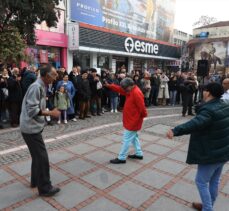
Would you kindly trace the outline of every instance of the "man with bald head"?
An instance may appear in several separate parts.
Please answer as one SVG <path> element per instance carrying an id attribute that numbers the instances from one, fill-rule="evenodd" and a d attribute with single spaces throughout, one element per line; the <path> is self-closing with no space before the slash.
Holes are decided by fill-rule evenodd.
<path id="1" fill-rule="evenodd" d="M 49 65 L 45 65 L 40 68 L 40 76 L 28 89 L 24 97 L 22 105 L 22 109 L 20 119 L 20 128 L 23 138 L 27 145 L 30 152 L 32 158 L 31 175 L 31 188 L 37 187 L 39 192 L 39 196 L 49 197 L 54 195 L 60 191 L 60 189 L 56 187 L 52 186 L 50 179 L 50 171 L 48 155 L 42 135 L 42 132 L 45 126 L 45 116 L 51 116 L 57 118 L 59 117 L 60 113 L 56 108 L 51 111 L 46 111 L 46 87 L 51 84 L 55 81 L 58 75 L 56 71 L 53 67 Z"/>
<path id="2" fill-rule="evenodd" d="M 224 94 L 223 94 L 221 99 L 224 100 L 229 100 L 229 78 L 225 78 L 227 79 L 224 79 L 222 84 L 224 89 Z"/>

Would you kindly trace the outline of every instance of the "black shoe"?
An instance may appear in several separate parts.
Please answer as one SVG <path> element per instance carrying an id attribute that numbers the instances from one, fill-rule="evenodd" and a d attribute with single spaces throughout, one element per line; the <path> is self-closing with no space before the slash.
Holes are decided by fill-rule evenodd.
<path id="1" fill-rule="evenodd" d="M 50 121 L 46 123 L 50 126 L 54 126 L 54 123 L 51 121 Z"/>
<path id="2" fill-rule="evenodd" d="M 195 116 L 192 112 L 191 114 L 187 114 L 190 116 Z"/>
<path id="3" fill-rule="evenodd" d="M 36 188 L 37 186 L 38 185 L 34 184 L 31 183 L 30 187 L 32 188 Z"/>
<path id="4" fill-rule="evenodd" d="M 97 113 L 98 117 L 99 116 L 103 115 L 101 113 Z"/>
<path id="5" fill-rule="evenodd" d="M 114 159 L 109 161 L 111 162 L 109 163 L 116 164 L 125 164 L 126 162 L 126 160 L 121 160 L 117 158 Z"/>
<path id="6" fill-rule="evenodd" d="M 83 117 L 79 117 L 79 119 L 84 120 L 86 119 Z"/>
<path id="7" fill-rule="evenodd" d="M 96 116 L 96 114 L 94 113 L 90 114 L 93 116 Z"/>
<path id="8" fill-rule="evenodd" d="M 134 154 L 132 155 L 128 155 L 128 158 L 132 159 L 136 159 L 143 160 L 143 156 L 139 156 Z"/>
<path id="9" fill-rule="evenodd" d="M 54 196 L 56 193 L 60 192 L 60 188 L 56 187 L 52 187 L 48 192 L 43 192 L 45 193 L 40 192 L 39 195 L 39 196 L 48 197 Z"/>
<path id="10" fill-rule="evenodd" d="M 85 116 L 85 118 L 92 118 L 90 117 L 92 116 L 89 115 Z"/>

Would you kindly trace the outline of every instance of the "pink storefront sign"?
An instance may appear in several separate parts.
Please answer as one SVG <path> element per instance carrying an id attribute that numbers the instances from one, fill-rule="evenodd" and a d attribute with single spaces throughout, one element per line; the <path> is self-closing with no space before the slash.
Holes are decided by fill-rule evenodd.
<path id="1" fill-rule="evenodd" d="M 67 35 L 61 33 L 49 32 L 41 30 L 35 30 L 37 40 L 36 43 L 37 45 L 41 45 L 57 47 L 67 48 L 68 46 L 68 39 Z"/>

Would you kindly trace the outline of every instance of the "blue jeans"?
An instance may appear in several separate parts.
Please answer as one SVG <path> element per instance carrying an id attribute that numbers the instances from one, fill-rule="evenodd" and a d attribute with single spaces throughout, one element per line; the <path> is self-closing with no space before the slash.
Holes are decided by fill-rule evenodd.
<path id="1" fill-rule="evenodd" d="M 112 97 L 110 98 L 111 104 L 111 110 L 117 110 L 118 101 L 118 97 Z"/>
<path id="2" fill-rule="evenodd" d="M 129 149 L 130 144 L 132 143 L 135 149 L 135 154 L 139 156 L 143 156 L 143 152 L 142 152 L 138 136 L 137 131 L 130 131 L 125 129 L 124 131 L 122 145 L 121 150 L 119 154 L 118 159 L 122 160 L 126 160 L 127 154 L 127 153 Z"/>
<path id="3" fill-rule="evenodd" d="M 218 193 L 218 189 L 220 181 L 220 177 L 222 172 L 223 167 L 225 163 L 218 163 L 216 164 L 215 164 L 198 165 L 198 168 L 196 177 L 195 181 L 200 195 L 202 201 L 203 207 L 202 211 L 213 211 L 213 206 L 217 197 Z"/>
<path id="4" fill-rule="evenodd" d="M 175 89 L 174 91 L 170 91 L 170 103 L 171 105 L 175 105 L 176 104 L 176 100 L 177 92 Z"/>

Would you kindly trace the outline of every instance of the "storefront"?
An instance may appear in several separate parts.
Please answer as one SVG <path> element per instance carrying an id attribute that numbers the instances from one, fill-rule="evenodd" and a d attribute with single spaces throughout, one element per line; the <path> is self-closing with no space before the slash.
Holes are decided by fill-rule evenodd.
<path id="1" fill-rule="evenodd" d="M 27 49 L 28 56 L 29 54 L 30 56 L 30 63 L 31 63 L 38 67 L 42 64 L 50 64 L 57 68 L 58 68 L 62 66 L 66 67 L 67 65 L 67 52 L 68 42 L 67 35 L 61 33 L 49 32 L 41 30 L 36 30 L 36 35 L 37 39 L 36 46 L 32 46 Z"/>
<path id="2" fill-rule="evenodd" d="M 157 67 L 164 69 L 170 69 L 167 63 L 176 62 L 180 59 L 180 49 L 175 45 L 164 42 L 141 37 L 108 29 L 90 25 L 82 23 L 80 23 L 79 28 L 79 46 L 78 50 L 69 52 L 73 58 L 69 57 L 70 61 L 68 62 L 73 65 L 81 65 L 83 69 L 91 67 L 100 69 L 107 68 L 112 69 L 113 72 L 117 72 L 121 69 L 125 69 L 129 72 L 135 70 L 143 71 L 147 69 L 151 69 Z"/>

